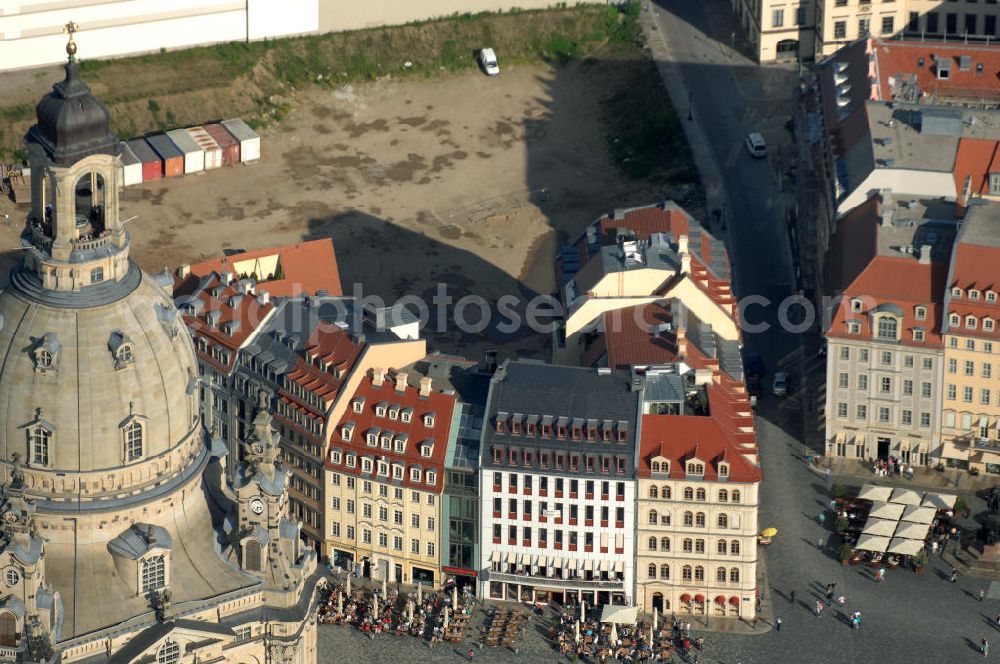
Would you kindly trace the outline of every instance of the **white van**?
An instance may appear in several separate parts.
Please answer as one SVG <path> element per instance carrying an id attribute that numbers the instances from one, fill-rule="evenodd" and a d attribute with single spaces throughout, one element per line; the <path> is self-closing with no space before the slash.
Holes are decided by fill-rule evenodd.
<path id="1" fill-rule="evenodd" d="M 758 158 L 765 157 L 767 153 L 766 143 L 762 135 L 757 132 L 752 132 L 747 135 L 745 141 L 747 149 L 751 156 Z"/>

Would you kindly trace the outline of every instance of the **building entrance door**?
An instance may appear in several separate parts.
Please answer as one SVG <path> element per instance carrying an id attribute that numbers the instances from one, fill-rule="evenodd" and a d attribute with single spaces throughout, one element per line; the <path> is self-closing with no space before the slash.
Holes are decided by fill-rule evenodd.
<path id="1" fill-rule="evenodd" d="M 877 454 L 878 458 L 883 460 L 888 459 L 891 442 L 891 438 L 887 437 L 877 437 Z"/>

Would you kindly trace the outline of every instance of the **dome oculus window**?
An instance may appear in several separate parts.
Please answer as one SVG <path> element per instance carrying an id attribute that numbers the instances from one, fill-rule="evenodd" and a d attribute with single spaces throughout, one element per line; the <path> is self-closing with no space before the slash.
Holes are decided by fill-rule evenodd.
<path id="1" fill-rule="evenodd" d="M 33 356 L 36 372 L 43 373 L 47 373 L 56 371 L 58 367 L 59 354 L 61 346 L 55 333 L 45 333 L 37 342 L 33 350 Z"/>
<path id="2" fill-rule="evenodd" d="M 129 337 L 119 330 L 115 330 L 111 334 L 108 341 L 108 348 L 111 353 L 116 369 L 122 369 L 132 365 L 134 362 L 134 349 L 132 341 Z"/>

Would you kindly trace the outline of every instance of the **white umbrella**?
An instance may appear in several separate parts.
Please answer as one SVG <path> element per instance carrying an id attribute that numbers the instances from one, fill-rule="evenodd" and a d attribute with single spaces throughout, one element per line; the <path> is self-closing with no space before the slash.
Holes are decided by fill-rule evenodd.
<path id="1" fill-rule="evenodd" d="M 382 591 L 383 598 L 384 598 L 388 597 L 387 588 L 387 578 L 383 578 Z"/>
<path id="2" fill-rule="evenodd" d="M 950 509 L 954 506 L 957 496 L 953 494 L 944 494 L 929 492 L 925 494 L 922 506 L 927 507 L 931 507 L 937 509 Z"/>
<path id="3" fill-rule="evenodd" d="M 923 495 L 911 489 L 901 487 L 893 490 L 891 498 L 889 502 L 893 503 L 918 506 L 921 504 Z"/>
<path id="4" fill-rule="evenodd" d="M 445 605 L 443 615 L 443 629 L 446 630 L 448 626 L 449 622 L 449 611 L 447 606 Z"/>
<path id="5" fill-rule="evenodd" d="M 452 604 L 453 606 L 457 611 L 458 607 L 458 597 L 457 582 L 453 587 L 453 600 Z"/>
<path id="6" fill-rule="evenodd" d="M 910 522 L 924 524 L 928 524 L 932 523 L 936 515 L 936 509 L 929 507 L 907 506 L 900 519 L 905 522 Z"/>
<path id="7" fill-rule="evenodd" d="M 575 642 L 579 643 L 581 639 L 580 630 L 580 621 L 578 620 L 576 621 L 575 622 Z"/>
<path id="8" fill-rule="evenodd" d="M 414 609 L 412 601 L 407 601 L 407 610 L 408 622 L 413 623 Z"/>
<path id="9" fill-rule="evenodd" d="M 880 502 L 875 501 L 869 513 L 869 518 L 877 518 L 893 520 L 898 520 L 903 513 L 905 508 L 904 504 Z"/>
<path id="10" fill-rule="evenodd" d="M 612 622 L 612 627 L 610 637 L 610 641 L 611 645 L 617 645 L 618 641 L 618 637 L 617 624 Z"/>
<path id="11" fill-rule="evenodd" d="M 652 630 L 656 630 L 658 626 L 658 616 L 656 607 L 653 608 L 652 621 Z"/>
<path id="12" fill-rule="evenodd" d="M 343 615 L 343 593 L 337 591 L 337 611 L 338 615 Z"/>
<path id="13" fill-rule="evenodd" d="M 349 573 L 346 580 L 346 593 L 349 594 L 351 593 L 351 577 Z"/>
<path id="14" fill-rule="evenodd" d="M 417 598 L 418 604 L 422 604 L 422 585 L 418 583 L 417 586 Z"/>
<path id="15" fill-rule="evenodd" d="M 877 536 L 862 534 L 859 538 L 858 542 L 855 548 L 875 552 L 885 552 L 890 543 L 890 538 L 886 537 Z"/>
<path id="16" fill-rule="evenodd" d="M 912 556 L 915 555 L 924 548 L 924 543 L 922 540 L 898 538 L 894 538 L 891 543 L 888 549 L 888 553 L 893 553 Z"/>
<path id="17" fill-rule="evenodd" d="M 873 485 L 871 484 L 865 484 L 859 493 L 858 498 L 873 501 L 888 502 L 892 494 L 892 488 Z"/>
<path id="18" fill-rule="evenodd" d="M 927 536 L 929 529 L 929 524 L 924 524 L 904 521 L 900 521 L 894 535 L 895 538 L 903 538 L 923 541 Z"/>
<path id="19" fill-rule="evenodd" d="M 586 610 L 586 604 L 584 600 L 581 600 L 580 607 L 580 621 L 582 622 L 586 620 L 585 614 Z"/>
<path id="20" fill-rule="evenodd" d="M 892 536 L 898 526 L 898 521 L 890 519 L 869 518 L 866 523 L 862 532 L 864 534 L 887 537 Z"/>
<path id="21" fill-rule="evenodd" d="M 379 604 L 377 596 L 373 596 L 372 608 L 373 610 L 373 618 L 377 620 L 379 615 Z"/>

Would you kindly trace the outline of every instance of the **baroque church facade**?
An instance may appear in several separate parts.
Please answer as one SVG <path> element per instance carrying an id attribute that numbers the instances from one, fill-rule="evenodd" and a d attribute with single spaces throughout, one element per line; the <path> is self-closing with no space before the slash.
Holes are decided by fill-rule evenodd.
<path id="1" fill-rule="evenodd" d="M 281 467 L 266 394 L 260 395 L 254 426 L 243 446 L 243 461 L 225 459 L 226 448 L 204 430 L 199 411 L 197 366 L 192 343 L 167 291 L 129 259 L 130 238 L 119 215 L 120 166 L 118 138 L 111 131 L 109 113 L 81 79 L 71 34 L 64 78 L 37 105 L 37 123 L 25 136 L 32 176 L 32 205 L 22 237 L 23 255 L 0 302 L 0 661 L 35 662 L 189 663 L 196 662 L 313 664 L 316 660 L 316 603 L 322 580 L 314 551 L 300 544 L 299 525 L 288 517 L 287 472 Z M 236 481 L 226 483 L 224 464 L 237 463 Z"/>

